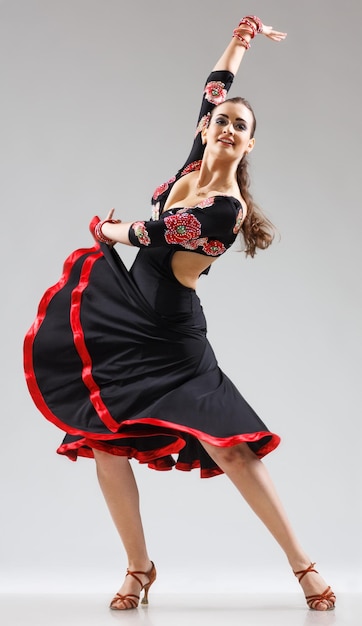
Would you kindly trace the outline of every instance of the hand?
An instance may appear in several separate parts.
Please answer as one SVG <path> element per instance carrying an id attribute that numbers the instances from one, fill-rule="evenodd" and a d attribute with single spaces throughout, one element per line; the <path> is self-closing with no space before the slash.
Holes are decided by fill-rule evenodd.
<path id="1" fill-rule="evenodd" d="M 105 219 L 106 220 L 108 220 L 113 219 L 114 211 L 115 213 L 115 208 L 112 208 L 108 213 Z M 120 223 L 120 220 L 119 221 Z"/>
<path id="2" fill-rule="evenodd" d="M 262 34 L 274 41 L 278 42 L 283 40 L 287 37 L 287 33 L 285 33 L 274 30 L 272 26 L 267 26 L 263 24 L 262 27 Z"/>
<path id="3" fill-rule="evenodd" d="M 103 225 L 108 223 L 115 224 L 120 224 L 121 220 L 117 219 L 117 220 L 112 219 L 115 210 L 113 207 L 108 213 L 105 219 L 101 221 L 96 215 L 92 220 L 90 225 L 90 229 L 92 234 L 96 240 L 102 243 L 105 243 L 111 247 L 117 242 L 109 237 L 105 236 L 102 230 Z"/>

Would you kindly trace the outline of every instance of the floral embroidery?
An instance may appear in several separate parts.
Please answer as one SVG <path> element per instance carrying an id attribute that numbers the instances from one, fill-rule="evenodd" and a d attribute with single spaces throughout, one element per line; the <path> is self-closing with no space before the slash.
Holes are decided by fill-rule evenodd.
<path id="1" fill-rule="evenodd" d="M 225 101 L 228 92 L 224 89 L 225 85 L 222 81 L 210 81 L 206 86 L 204 91 L 205 97 L 209 102 L 215 105 L 219 105 Z"/>
<path id="2" fill-rule="evenodd" d="M 197 247 L 202 246 L 207 243 L 208 239 L 206 238 L 200 238 L 196 239 L 192 239 L 189 241 L 182 244 L 185 249 L 192 250 L 196 250 Z"/>
<path id="3" fill-rule="evenodd" d="M 202 160 L 198 160 L 193 162 L 188 165 L 182 170 L 181 175 L 182 176 L 196 170 L 198 170 L 201 168 Z"/>
<path id="4" fill-rule="evenodd" d="M 213 205 L 215 201 L 215 197 L 210 197 L 202 200 L 195 206 L 201 209 L 209 207 Z"/>
<path id="5" fill-rule="evenodd" d="M 160 206 L 160 202 L 157 202 L 152 208 L 152 216 L 151 216 L 153 221 L 157 221 L 159 220 Z"/>
<path id="6" fill-rule="evenodd" d="M 210 256 L 218 256 L 225 252 L 227 250 L 226 249 L 223 243 L 217 240 L 209 240 L 208 242 L 204 244 L 202 248 L 205 253 Z"/>
<path id="7" fill-rule="evenodd" d="M 176 180 L 175 176 L 174 176 L 166 182 L 157 187 L 153 195 L 153 200 L 157 200 L 159 196 L 167 190 L 170 184 L 171 184 Z"/>
<path id="8" fill-rule="evenodd" d="M 235 225 L 233 229 L 233 233 L 236 234 L 239 232 L 243 219 L 243 210 L 241 207 L 240 209 L 237 216 Z"/>
<path id="9" fill-rule="evenodd" d="M 148 232 L 145 226 L 145 223 L 141 221 L 132 224 L 132 227 L 136 236 L 141 244 L 145 246 L 148 246 L 151 242 L 151 240 L 148 234 Z"/>
<path id="10" fill-rule="evenodd" d="M 164 221 L 167 228 L 165 235 L 165 239 L 168 244 L 179 244 L 184 245 L 185 242 L 189 242 L 192 239 L 198 238 L 201 233 L 201 224 L 192 214 L 186 213 L 181 214 L 176 214 L 165 218 Z"/>
<path id="11" fill-rule="evenodd" d="M 208 127 L 211 116 L 211 112 L 209 112 L 201 118 L 197 126 L 195 134 L 195 138 L 203 129 Z"/>

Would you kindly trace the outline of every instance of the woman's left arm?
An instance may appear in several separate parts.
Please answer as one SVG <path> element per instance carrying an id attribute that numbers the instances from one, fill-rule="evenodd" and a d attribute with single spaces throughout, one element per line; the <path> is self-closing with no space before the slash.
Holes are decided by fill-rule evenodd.
<path id="1" fill-rule="evenodd" d="M 250 43 L 257 33 L 262 34 L 274 41 L 281 41 L 286 38 L 286 33 L 281 32 L 274 30 L 272 26 L 266 26 L 255 16 L 249 16 L 242 19 L 237 28 L 234 29 L 232 39 L 215 65 L 213 71 L 227 70 L 236 75 L 239 69 L 240 65 L 245 53 L 250 46 Z"/>

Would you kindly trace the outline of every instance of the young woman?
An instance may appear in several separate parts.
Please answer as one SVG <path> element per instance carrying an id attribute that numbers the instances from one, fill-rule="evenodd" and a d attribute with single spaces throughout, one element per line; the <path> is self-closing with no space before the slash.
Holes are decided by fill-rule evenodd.
<path id="1" fill-rule="evenodd" d="M 204 478 L 225 472 L 280 545 L 303 588 L 309 608 L 322 611 L 334 608 L 335 596 L 314 568 L 309 557 L 298 543 L 265 468 L 260 459 L 278 445 L 280 437 L 271 433 L 220 369 L 206 337 L 206 323 L 196 291 L 197 279 L 232 245 L 239 232 L 244 240 L 246 254 L 254 256 L 257 248 L 264 249 L 273 241 L 273 227 L 254 203 L 249 190 L 247 156 L 254 146 L 255 117 L 249 103 L 241 98 L 226 99 L 227 93 L 251 40 L 262 34 L 275 41 L 282 41 L 286 35 L 264 25 L 256 16 L 246 16 L 238 25 L 229 44 L 207 80 L 193 145 L 189 156 L 177 174 L 154 191 L 152 220 L 126 223 L 113 219 L 113 208 L 105 220 L 93 219 L 90 228 L 97 242 L 93 248 L 74 251 L 67 260 L 60 281 L 46 292 L 39 306 L 38 317 L 25 338 L 25 367 L 28 386 L 35 402 L 44 415 L 68 433 L 58 451 L 74 460 L 80 455 L 95 458 L 100 485 L 128 557 L 128 571 L 122 587 L 111 602 L 111 609 L 126 610 L 138 607 L 140 591 L 144 590 L 143 602 L 147 602 L 149 589 L 156 577 L 156 569 L 148 555 L 140 516 L 138 490 L 129 461 L 133 457 L 157 470 L 176 468 L 187 471 L 198 466 Z M 116 242 L 140 247 L 131 271 L 127 271 L 113 247 Z"/>

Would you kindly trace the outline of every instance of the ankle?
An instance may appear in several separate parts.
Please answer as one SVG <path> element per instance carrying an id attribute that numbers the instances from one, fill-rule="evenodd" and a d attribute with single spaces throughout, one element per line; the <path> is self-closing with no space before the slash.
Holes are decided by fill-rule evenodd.
<path id="1" fill-rule="evenodd" d="M 312 562 L 308 555 L 304 554 L 299 554 L 287 559 L 294 573 L 295 572 L 300 571 L 305 569 L 309 567 Z"/>
<path id="2" fill-rule="evenodd" d="M 148 572 L 152 569 L 152 562 L 147 556 L 146 558 L 129 560 L 127 568 L 130 571 L 135 571 L 147 573 Z"/>

